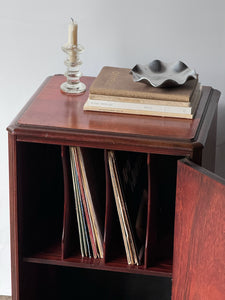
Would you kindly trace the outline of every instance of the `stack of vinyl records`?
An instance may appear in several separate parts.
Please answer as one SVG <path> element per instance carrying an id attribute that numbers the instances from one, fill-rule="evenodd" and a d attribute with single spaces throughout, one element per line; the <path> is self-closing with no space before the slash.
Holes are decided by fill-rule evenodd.
<path id="1" fill-rule="evenodd" d="M 147 115 L 154 116 L 171 117 L 191 119 L 193 118 L 197 109 L 201 95 L 201 85 L 198 79 L 190 79 L 180 86 L 171 88 L 157 88 L 147 84 L 133 81 L 132 75 L 130 73 L 130 69 L 113 67 L 103 67 L 101 71 L 94 81 L 90 88 L 89 97 L 85 104 L 83 109 L 86 111 L 96 111 L 126 114 Z"/>
<path id="2" fill-rule="evenodd" d="M 108 157 L 109 171 L 111 179 L 114 195 L 122 235 L 128 264 L 133 265 L 139 265 L 143 263 L 145 241 L 147 218 L 147 200 L 148 202 L 147 183 L 146 176 L 142 176 L 147 173 L 146 156 L 142 153 L 129 153 L 117 151 L 108 151 Z"/>
<path id="3" fill-rule="evenodd" d="M 104 225 L 101 224 L 103 219 L 100 212 L 102 204 L 98 202 L 101 200 L 100 193 L 97 193 L 97 184 L 95 184 L 96 188 L 93 188 L 93 181 L 96 175 L 95 165 L 96 161 L 90 154 L 88 149 L 84 148 L 76 147 L 69 147 L 70 154 L 70 158 L 75 204 L 77 221 L 79 234 L 80 248 L 82 257 L 86 257 L 103 258 L 103 237 Z"/>

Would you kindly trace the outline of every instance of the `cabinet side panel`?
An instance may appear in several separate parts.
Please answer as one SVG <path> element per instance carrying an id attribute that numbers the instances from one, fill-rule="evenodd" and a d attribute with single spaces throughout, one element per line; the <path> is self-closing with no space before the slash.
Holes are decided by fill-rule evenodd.
<path id="1" fill-rule="evenodd" d="M 21 248 L 23 257 L 29 257 L 43 253 L 53 254 L 59 257 L 61 254 L 61 246 L 63 222 L 63 209 L 64 205 L 63 196 L 63 175 L 60 151 L 60 146 L 50 145 L 38 143 L 24 143 L 18 142 L 17 147 L 17 161 L 18 201 L 21 219 L 19 221 L 21 228 Z"/>
<path id="2" fill-rule="evenodd" d="M 76 219 L 75 214 L 75 203 L 73 192 L 72 183 L 72 179 L 70 163 L 69 156 L 69 151 L 68 147 L 61 146 L 61 153 L 63 170 L 64 186 L 64 210 L 63 223 L 62 246 L 62 259 L 69 257 L 73 253 L 79 249 L 78 240 L 79 242 L 78 236 L 78 232 Z"/>
<path id="3" fill-rule="evenodd" d="M 216 142 L 217 124 L 217 111 L 216 111 L 212 122 L 211 125 L 206 142 L 205 146 L 202 153 L 202 166 L 208 170 L 212 171 L 213 173 L 215 170 L 215 166 L 216 148 Z"/>
<path id="4" fill-rule="evenodd" d="M 173 277 L 173 290 L 172 294 L 173 300 L 201 300 L 224 299 L 225 291 L 225 230 L 225 185 L 213 178 L 213 174 L 196 165 L 185 160 L 178 162 L 178 172 L 176 202 L 175 221 L 175 231 Z"/>
<path id="5" fill-rule="evenodd" d="M 18 238 L 18 221 L 17 198 L 17 171 L 16 164 L 17 166 L 16 151 L 16 136 L 12 134 L 9 134 L 8 137 L 9 161 L 9 187 L 10 209 L 10 222 L 11 244 L 11 265 L 12 287 L 12 294 L 13 300 L 19 300 L 19 261 Z"/>

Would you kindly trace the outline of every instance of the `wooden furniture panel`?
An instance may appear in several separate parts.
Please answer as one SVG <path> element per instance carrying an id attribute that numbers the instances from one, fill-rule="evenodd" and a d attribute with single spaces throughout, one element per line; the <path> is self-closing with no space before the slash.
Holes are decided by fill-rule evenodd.
<path id="1" fill-rule="evenodd" d="M 225 181 L 211 173 L 203 169 L 187 160 L 183 160 L 178 163 L 178 173 L 175 220 L 175 241 L 173 273 L 173 300 L 190 299 L 209 300 L 216 299 L 220 300 L 224 299 L 225 291 L 225 199 Z"/>
<path id="2" fill-rule="evenodd" d="M 10 215 L 11 224 L 12 266 L 12 288 L 13 300 L 37 299 L 51 297 L 61 300 L 64 296 L 81 299 L 82 292 L 89 296 L 97 295 L 99 299 L 114 299 L 115 295 L 123 299 L 135 299 L 139 296 L 143 299 L 170 299 L 171 293 L 172 277 L 175 282 L 174 292 L 178 290 L 176 272 L 172 274 L 173 262 L 175 262 L 174 270 L 178 270 L 179 256 L 176 251 L 179 239 L 174 232 L 176 183 L 177 173 L 177 160 L 186 157 L 213 170 L 215 149 L 216 115 L 219 92 L 209 87 L 203 87 L 203 94 L 194 120 L 128 115 L 120 115 L 108 113 L 84 112 L 83 105 L 88 96 L 88 89 L 95 78 L 91 77 L 82 78 L 87 86 L 87 92 L 79 96 L 67 96 L 61 93 L 59 87 L 65 79 L 61 74 L 48 78 L 8 128 L 9 134 Z M 143 264 L 139 266 L 128 265 L 124 248 L 107 161 L 108 149 L 124 155 L 131 153 L 145 157 L 145 165 L 141 179 L 146 183 L 147 197 L 146 219 L 147 217 L 145 249 Z M 89 153 L 89 157 L 98 164 L 95 168 L 96 174 L 91 176 L 92 191 L 95 191 L 95 184 L 100 182 L 104 193 L 102 222 L 104 226 L 104 259 L 82 258 L 80 251 L 69 157 L 69 146 L 80 146 Z M 109 287 L 114 281 L 113 290 Z M 74 288 L 75 281 L 79 289 Z M 46 296 L 42 293 L 47 289 Z"/>
<path id="3" fill-rule="evenodd" d="M 17 165 L 18 171 L 17 176 L 19 192 L 17 197 L 21 221 L 19 222 L 21 230 L 21 245 L 23 257 L 30 256 L 36 253 L 43 253 L 52 252 L 52 248 L 61 248 L 61 244 L 63 228 L 63 218 L 64 206 L 63 189 L 64 191 L 63 174 L 60 149 L 60 146 L 30 143 L 19 143 L 17 146 Z"/>
<path id="4" fill-rule="evenodd" d="M 126 115 L 83 111 L 83 105 L 87 98 L 90 84 L 93 82 L 94 78 L 90 77 L 83 77 L 84 82 L 87 84 L 87 91 L 83 95 L 77 96 L 68 96 L 61 93 L 59 88 L 61 83 L 65 80 L 64 76 L 59 75 L 48 78 L 39 89 L 24 108 L 18 115 L 8 128 L 9 131 L 17 134 L 17 140 L 23 141 L 51 143 L 52 144 L 75 145 L 122 150 L 157 153 L 166 154 L 188 156 L 192 157 L 194 152 L 199 153 L 205 145 L 205 141 L 208 135 L 208 130 L 216 110 L 218 100 L 220 93 L 209 87 L 203 87 L 203 94 L 195 117 L 193 120 L 144 116 Z"/>
<path id="5" fill-rule="evenodd" d="M 19 236 L 18 221 L 19 215 L 17 199 L 18 192 L 17 189 L 18 185 L 17 184 L 17 160 L 16 135 L 9 134 L 8 140 L 9 162 L 9 188 L 10 210 L 10 229 L 11 251 L 11 272 L 12 290 L 12 294 L 15 300 L 19 299 L 20 288 L 21 274 L 20 263 L 21 265 L 21 252 L 19 244 Z"/>
<path id="6" fill-rule="evenodd" d="M 35 99 L 30 105 L 18 121 L 18 125 L 33 126 L 52 127 L 80 131 L 89 131 L 97 133 L 126 134 L 136 134 L 140 136 L 149 135 L 147 136 L 169 139 L 167 138 L 182 140 L 191 140 L 195 137 L 201 117 L 210 93 L 213 91 L 208 87 L 203 88 L 203 97 L 195 118 L 192 120 L 188 120 L 172 118 L 162 118 L 143 116 L 136 116 L 112 114 L 109 119 L 107 113 L 89 112 L 83 110 L 83 106 L 87 98 L 87 94 L 90 86 L 94 79 L 93 77 L 84 77 L 83 80 L 87 87 L 87 92 L 82 95 L 74 96 L 66 95 L 61 93 L 59 87 L 64 80 L 64 76 L 56 76 L 48 78 L 41 90 L 36 94 Z M 151 132 L 149 129 L 151 126 Z"/>
<path id="7" fill-rule="evenodd" d="M 176 175 L 177 160 L 181 157 L 153 154 L 151 154 L 149 160 L 149 172 L 150 198 L 148 210 L 149 217 L 148 224 L 148 247 L 147 266 L 153 266 L 159 263 L 163 263 L 170 268 L 172 267 L 173 247 L 174 216 L 175 206 Z"/>
<path id="8" fill-rule="evenodd" d="M 74 195 L 72 183 L 72 177 L 70 164 L 69 153 L 69 148 L 62 145 L 61 149 L 61 153 L 63 169 L 64 189 L 64 207 L 63 211 L 64 215 L 63 218 L 63 222 L 61 252 L 61 258 L 63 259 L 67 258 L 72 255 L 79 253 L 79 249 L 78 228 L 76 219 Z"/>
<path id="9" fill-rule="evenodd" d="M 87 299 L 94 298 L 111 300 L 118 299 L 125 299 L 134 300 L 139 299 L 148 300 L 149 298 L 158 299 L 169 300 L 171 295 L 171 278 L 151 277 L 143 275 L 132 274 L 128 274 L 89 269 L 75 268 L 41 264 L 32 264 L 28 263 L 26 267 L 27 274 L 37 274 L 33 277 L 27 275 L 24 279 L 24 287 L 25 289 L 21 299 L 26 300 L 44 300 L 53 299 L 57 300 L 68 299 Z"/>

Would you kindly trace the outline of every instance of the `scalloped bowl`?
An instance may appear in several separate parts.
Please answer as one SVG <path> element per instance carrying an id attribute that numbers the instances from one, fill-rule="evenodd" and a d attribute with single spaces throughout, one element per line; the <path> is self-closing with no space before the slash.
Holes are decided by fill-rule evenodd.
<path id="1" fill-rule="evenodd" d="M 159 60 L 155 60 L 150 63 L 145 65 L 136 64 L 131 71 L 134 81 L 138 83 L 138 81 L 147 83 L 155 87 L 173 87 L 183 85 L 187 80 L 192 79 L 197 79 L 198 77 L 197 73 L 193 70 L 189 68 L 186 64 L 180 61 L 173 63 L 166 63 Z"/>

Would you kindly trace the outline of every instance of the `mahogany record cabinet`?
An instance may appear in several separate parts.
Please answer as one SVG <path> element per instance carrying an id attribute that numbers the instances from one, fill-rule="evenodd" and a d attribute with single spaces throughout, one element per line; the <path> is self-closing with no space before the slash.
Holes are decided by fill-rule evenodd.
<path id="1" fill-rule="evenodd" d="M 10 209 L 11 226 L 12 282 L 12 292 L 13 300 L 60 299 L 166 299 L 182 300 L 197 299 L 223 300 L 225 296 L 225 181 L 214 174 L 217 110 L 220 93 L 210 87 L 204 87 L 198 109 L 193 120 L 83 111 L 83 106 L 88 96 L 88 89 L 95 78 L 86 76 L 82 79 L 87 86 L 87 90 L 83 95 L 75 96 L 64 95 L 60 91 L 60 84 L 66 79 L 61 75 L 49 76 L 8 128 L 9 141 Z M 147 161 L 141 177 L 147 182 L 147 198 L 144 260 L 141 266 L 128 265 L 119 224 L 106 156 L 108 149 L 125 153 L 142 153 Z M 104 196 L 102 207 L 104 211 L 104 259 L 82 258 L 80 252 L 68 151 L 69 146 L 80 146 L 98 154 L 92 162 L 97 164 L 96 171 L 90 183 L 94 186 L 100 183 Z"/>

